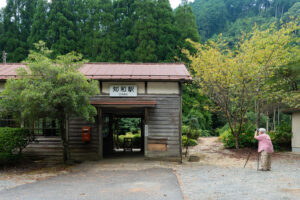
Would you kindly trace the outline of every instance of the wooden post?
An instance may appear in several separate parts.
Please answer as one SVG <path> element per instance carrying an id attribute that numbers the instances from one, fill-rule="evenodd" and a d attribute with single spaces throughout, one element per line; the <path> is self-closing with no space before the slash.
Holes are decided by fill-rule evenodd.
<path id="1" fill-rule="evenodd" d="M 144 156 L 146 157 L 148 156 L 148 152 L 147 148 L 148 148 L 147 140 L 148 134 L 148 129 L 150 129 L 145 127 L 148 126 L 148 108 L 145 108 L 144 124 Z"/>
<path id="2" fill-rule="evenodd" d="M 101 159 L 103 159 L 103 142 L 102 127 L 102 112 L 101 108 L 98 107 L 98 127 L 97 125 L 98 129 L 98 140 L 99 138 L 98 145 L 98 157 L 99 161 Z"/>
<path id="3" fill-rule="evenodd" d="M 180 102 L 179 118 L 179 143 L 180 153 L 179 151 L 180 155 L 180 161 L 182 164 L 182 84 L 180 81 L 179 86 Z"/>
<path id="4" fill-rule="evenodd" d="M 71 158 L 70 148 L 69 150 L 70 146 L 69 145 L 69 118 L 70 117 L 66 116 L 65 125 L 65 131 L 66 137 L 65 135 L 68 146 L 67 152 L 68 156 L 68 160 L 72 159 Z"/>
<path id="5" fill-rule="evenodd" d="M 114 121 L 114 116 L 113 114 L 109 114 L 109 137 L 108 135 L 109 140 L 107 141 L 109 141 L 109 145 L 108 145 L 110 149 L 109 150 L 109 154 L 112 155 L 113 153 L 113 149 L 114 151 L 113 146 L 113 127 L 114 123 L 113 119 Z"/>

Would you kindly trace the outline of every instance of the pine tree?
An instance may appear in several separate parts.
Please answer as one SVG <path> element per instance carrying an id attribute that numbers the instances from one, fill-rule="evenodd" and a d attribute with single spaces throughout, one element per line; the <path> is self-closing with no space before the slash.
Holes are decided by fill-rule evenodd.
<path id="1" fill-rule="evenodd" d="M 47 0 L 38 0 L 37 7 L 36 11 L 34 15 L 33 22 L 28 40 L 28 44 L 30 48 L 33 48 L 35 43 L 41 40 L 46 41 L 47 25 L 47 15 L 48 5 Z"/>
<path id="2" fill-rule="evenodd" d="M 157 62 L 158 58 L 156 54 L 156 50 L 157 28 L 157 22 L 155 18 L 156 10 L 155 2 L 152 0 L 145 0 L 141 1 L 135 1 L 136 10 L 134 18 L 136 19 L 132 32 L 134 39 L 138 42 L 134 52 L 135 61 L 142 62 Z"/>
<path id="3" fill-rule="evenodd" d="M 192 41 L 199 42 L 200 40 L 196 24 L 196 20 L 191 8 L 190 5 L 186 4 L 182 4 L 184 5 L 180 5 L 175 11 L 175 22 L 176 26 L 180 33 L 182 39 L 186 39 L 188 38 L 192 40 Z"/>
<path id="4" fill-rule="evenodd" d="M 137 42 L 135 38 L 132 33 L 134 24 L 137 19 L 135 18 L 136 8 L 135 1 L 133 0 L 118 0 L 113 2 L 113 6 L 115 22 L 114 26 L 112 29 L 113 34 L 111 34 L 112 37 L 115 42 L 116 40 L 117 46 L 117 50 L 115 51 L 118 55 L 117 61 L 124 62 L 133 62 L 136 60 L 134 56 L 134 52 L 137 45 Z"/>
<path id="5" fill-rule="evenodd" d="M 34 12 L 35 12 L 35 7 L 37 0 L 8 0 L 6 6 L 3 11 L 3 17 L 2 32 L 0 36 L 0 50 L 3 51 L 5 50 L 8 54 L 7 55 L 7 62 L 19 62 L 23 60 L 27 57 L 28 52 L 28 48 L 27 39 L 30 33 L 30 28 L 32 24 Z"/>
<path id="6" fill-rule="evenodd" d="M 74 22 L 74 13 L 77 13 L 73 9 L 76 2 L 73 0 L 51 0 L 50 7 L 49 16 L 47 20 L 48 31 L 47 32 L 47 42 L 53 51 L 54 55 L 63 54 L 76 50 L 76 37 L 75 32 L 76 28 Z"/>
<path id="7" fill-rule="evenodd" d="M 158 61 L 162 62 L 170 62 L 175 61 L 175 56 L 178 54 L 179 50 L 177 44 L 180 39 L 181 39 L 180 36 L 179 32 L 177 32 L 175 24 L 175 19 L 173 11 L 168 0 L 158 0 L 156 4 L 157 9 L 156 10 L 157 31 L 156 36 L 157 34 L 157 46 L 156 53 L 158 57 Z"/>

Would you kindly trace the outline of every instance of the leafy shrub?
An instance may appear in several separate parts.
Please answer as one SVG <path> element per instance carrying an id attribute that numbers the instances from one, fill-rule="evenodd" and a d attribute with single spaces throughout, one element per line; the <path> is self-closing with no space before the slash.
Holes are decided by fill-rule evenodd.
<path id="1" fill-rule="evenodd" d="M 182 134 L 186 136 L 188 136 L 192 139 L 197 140 L 199 136 L 200 138 L 202 131 L 201 129 L 190 130 L 192 129 L 188 126 L 182 126 Z"/>
<path id="2" fill-rule="evenodd" d="M 269 135 L 272 141 L 275 150 L 287 149 L 291 147 L 291 136 L 292 138 L 291 128 L 290 124 L 283 122 L 282 122 L 280 126 L 277 127 L 276 131 L 269 131 Z M 254 138 L 254 125 L 249 124 L 245 124 L 245 125 L 242 130 L 244 130 L 243 131 L 239 138 L 239 143 L 240 147 L 252 147 L 256 146 L 257 142 Z M 225 130 L 221 129 L 219 129 L 223 131 L 220 135 L 220 137 L 225 147 L 230 148 L 234 148 L 235 146 L 235 139 L 231 132 L 229 128 L 225 129 Z"/>
<path id="3" fill-rule="evenodd" d="M 200 130 L 200 136 L 203 137 L 208 137 L 213 135 L 211 131 L 207 130 Z"/>
<path id="4" fill-rule="evenodd" d="M 292 132 L 291 126 L 289 123 L 283 122 L 279 125 L 281 126 L 277 126 L 276 131 L 270 131 L 269 134 L 271 139 L 273 143 L 274 149 L 279 150 L 285 149 L 289 149 L 291 148 L 291 144 Z"/>
<path id="5" fill-rule="evenodd" d="M 140 148 L 141 146 L 141 133 L 134 134 L 130 132 L 129 132 L 127 133 L 125 134 L 127 135 L 119 135 L 118 142 L 119 140 L 120 147 L 123 147 L 124 145 L 124 138 L 132 138 L 133 143 L 133 147 L 136 148 Z"/>
<path id="6" fill-rule="evenodd" d="M 245 132 L 241 133 L 240 137 L 239 138 L 239 147 L 254 147 L 257 142 L 254 138 L 254 129 L 251 134 L 250 132 L 246 133 Z M 220 136 L 219 136 L 224 144 L 225 147 L 228 148 L 235 148 L 235 139 L 233 135 L 232 134 L 230 129 L 227 129 L 227 130 L 220 134 Z"/>
<path id="7" fill-rule="evenodd" d="M 22 151 L 30 142 L 34 141 L 34 135 L 29 132 L 29 130 L 20 128 L 9 128 L 5 127 L 7 128 L 0 128 L 0 163 L 6 163 L 12 161 L 13 161 L 20 157 Z"/>
<path id="8" fill-rule="evenodd" d="M 194 139 L 189 139 L 189 144 L 188 141 L 187 136 L 183 135 L 182 138 L 182 143 L 184 147 L 191 146 L 195 146 L 199 143 L 196 142 L 198 141 Z"/>

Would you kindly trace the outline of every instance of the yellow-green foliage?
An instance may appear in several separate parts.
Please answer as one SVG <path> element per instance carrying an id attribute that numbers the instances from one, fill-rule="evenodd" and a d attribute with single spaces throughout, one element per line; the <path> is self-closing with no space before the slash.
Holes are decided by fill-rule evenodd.
<path id="1" fill-rule="evenodd" d="M 199 143 L 196 142 L 198 141 L 194 139 L 189 139 L 189 140 L 188 142 L 187 136 L 183 135 L 182 138 L 182 143 L 184 147 L 191 146 L 195 146 Z"/>
<path id="2" fill-rule="evenodd" d="M 286 80 L 275 82 L 270 81 L 281 67 L 294 62 L 299 62 L 300 58 L 299 42 L 300 38 L 295 36 L 299 31 L 300 27 L 298 22 L 299 18 L 283 25 L 279 29 L 273 25 L 265 30 L 260 30 L 259 27 L 254 27 L 252 33 L 244 36 L 238 44 L 234 48 L 230 49 L 227 43 L 223 40 L 221 35 L 216 41 L 209 41 L 204 44 L 189 41 L 197 50 L 197 54 L 191 54 L 186 50 L 183 51 L 191 61 L 191 68 L 196 72 L 195 79 L 200 85 L 200 92 L 210 96 L 216 105 L 224 114 L 229 126 L 237 138 L 241 133 L 241 128 L 244 122 L 246 112 L 248 111 L 254 100 L 266 100 L 269 98 L 272 100 L 279 97 L 285 102 L 289 102 L 296 107 L 300 105 L 300 95 L 283 90 L 277 91 L 273 91 Z"/>
<path id="3" fill-rule="evenodd" d="M 119 135 L 119 136 L 118 140 L 121 147 L 123 147 L 124 143 L 124 138 L 132 138 L 133 142 L 133 147 L 138 148 L 142 147 L 141 146 L 141 134 L 140 132 L 136 134 L 134 134 L 130 132 L 129 132 L 127 133 L 125 134 L 127 135 Z"/>
<path id="4" fill-rule="evenodd" d="M 239 141 L 239 146 L 242 147 L 255 147 L 255 146 L 257 142 L 254 138 L 253 135 L 254 135 L 254 131 L 252 132 L 243 132 L 240 134 Z M 235 139 L 233 135 L 232 134 L 230 129 L 228 129 L 221 133 L 219 137 L 224 144 L 225 147 L 228 148 L 234 148 L 235 146 Z"/>

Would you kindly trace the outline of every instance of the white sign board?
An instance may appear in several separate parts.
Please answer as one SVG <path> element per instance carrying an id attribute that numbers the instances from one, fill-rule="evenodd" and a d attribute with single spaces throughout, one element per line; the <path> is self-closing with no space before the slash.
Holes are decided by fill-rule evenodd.
<path id="1" fill-rule="evenodd" d="M 137 86 L 135 85 L 111 85 L 110 88 L 110 96 L 114 97 L 125 96 L 131 97 L 136 96 L 137 96 Z"/>
<path id="2" fill-rule="evenodd" d="M 145 137 L 148 137 L 148 125 L 145 125 Z"/>

